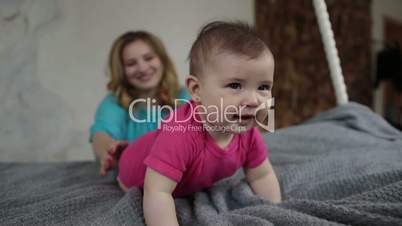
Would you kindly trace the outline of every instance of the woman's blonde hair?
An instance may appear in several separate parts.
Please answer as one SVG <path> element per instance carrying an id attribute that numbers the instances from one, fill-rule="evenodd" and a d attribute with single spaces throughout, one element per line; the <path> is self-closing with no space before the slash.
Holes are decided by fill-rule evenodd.
<path id="1" fill-rule="evenodd" d="M 166 51 L 166 50 L 161 40 L 152 34 L 145 31 L 131 31 L 122 35 L 115 40 L 109 53 L 108 68 L 108 72 L 110 79 L 107 85 L 107 89 L 111 91 L 117 98 L 120 105 L 127 109 L 132 101 L 139 97 L 141 91 L 129 84 L 125 76 L 122 53 L 125 47 L 129 44 L 139 40 L 143 41 L 150 46 L 160 59 L 163 66 L 162 78 L 158 86 L 156 95 L 159 99 L 159 104 L 174 106 L 174 101 L 179 91 L 179 85 L 176 71 L 174 66 Z"/>

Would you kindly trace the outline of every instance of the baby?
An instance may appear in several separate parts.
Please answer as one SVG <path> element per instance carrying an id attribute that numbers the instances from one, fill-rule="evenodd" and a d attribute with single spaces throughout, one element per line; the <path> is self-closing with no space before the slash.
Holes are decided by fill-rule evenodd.
<path id="1" fill-rule="evenodd" d="M 267 116 L 266 102 L 270 99 L 273 82 L 274 62 L 272 54 L 268 48 L 249 26 L 241 23 L 221 22 L 211 22 L 203 27 L 192 47 L 189 55 L 190 73 L 186 80 L 186 85 L 192 99 L 167 116 L 157 130 L 146 134 L 128 146 L 120 156 L 118 181 L 124 191 L 133 186 L 143 188 L 143 202 L 144 214 L 147 225 L 178 225 L 173 197 L 183 196 L 211 186 L 219 180 L 231 176 L 240 168 L 244 168 L 247 181 L 255 194 L 277 203 L 281 201 L 279 183 L 268 158 L 267 148 L 257 127 L 257 121 Z"/>

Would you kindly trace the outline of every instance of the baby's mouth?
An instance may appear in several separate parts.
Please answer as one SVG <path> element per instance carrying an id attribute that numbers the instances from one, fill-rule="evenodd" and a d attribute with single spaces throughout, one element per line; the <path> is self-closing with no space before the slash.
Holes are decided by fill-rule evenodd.
<path id="1" fill-rule="evenodd" d="M 242 115 L 233 115 L 232 118 L 237 121 L 246 121 L 251 120 L 255 118 L 255 115 L 249 114 L 244 114 Z"/>

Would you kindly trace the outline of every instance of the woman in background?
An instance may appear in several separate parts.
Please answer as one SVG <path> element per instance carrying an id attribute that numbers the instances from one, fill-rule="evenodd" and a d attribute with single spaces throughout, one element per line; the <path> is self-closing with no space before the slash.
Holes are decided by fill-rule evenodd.
<path id="1" fill-rule="evenodd" d="M 150 98 L 152 104 L 160 106 L 167 105 L 174 107 L 175 99 L 189 99 L 189 96 L 185 89 L 180 88 L 175 68 L 165 49 L 164 45 L 157 37 L 150 33 L 143 31 L 126 32 L 114 41 L 109 55 L 108 66 L 110 79 L 107 85 L 109 92 L 99 105 L 96 112 L 94 122 L 90 129 L 90 140 L 97 159 L 100 163 L 100 175 L 106 175 L 107 171 L 116 167 L 116 161 L 111 157 L 110 153 L 117 154 L 130 142 L 142 135 L 148 132 L 156 129 L 160 121 L 160 117 L 155 120 L 147 120 L 147 114 L 152 113 L 146 107 L 145 101 L 141 101 L 132 108 L 135 118 L 146 122 L 139 122 L 131 119 L 129 112 L 130 104 L 136 100 L 144 100 Z M 157 112 L 158 115 L 163 117 L 165 112 Z"/>

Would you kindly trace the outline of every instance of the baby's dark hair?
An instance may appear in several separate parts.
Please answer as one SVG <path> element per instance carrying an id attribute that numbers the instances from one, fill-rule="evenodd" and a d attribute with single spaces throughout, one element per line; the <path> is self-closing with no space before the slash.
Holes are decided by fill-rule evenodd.
<path id="1" fill-rule="evenodd" d="M 262 53 L 270 51 L 266 44 L 259 38 L 254 28 L 246 23 L 238 21 L 234 22 L 214 21 L 203 26 L 191 48 L 188 58 L 190 67 L 189 73 L 196 76 L 203 73 L 203 69 L 210 59 L 212 57 L 224 52 L 227 53 L 245 56 L 254 59 L 259 57 Z"/>

